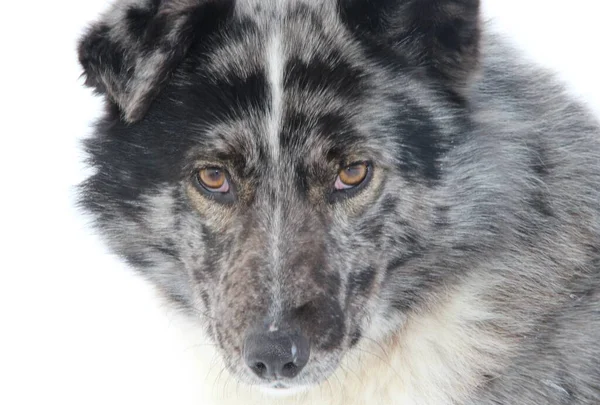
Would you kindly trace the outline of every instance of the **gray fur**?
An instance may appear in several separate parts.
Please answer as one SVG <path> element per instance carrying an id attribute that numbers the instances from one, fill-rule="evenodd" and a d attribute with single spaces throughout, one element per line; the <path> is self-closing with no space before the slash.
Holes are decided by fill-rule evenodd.
<path id="1" fill-rule="evenodd" d="M 435 41 L 432 53 L 418 51 L 429 44 L 426 37 L 407 32 L 410 0 L 390 14 L 381 42 L 405 57 L 407 68 L 396 69 L 376 62 L 330 1 L 287 2 L 239 0 L 223 32 L 211 39 L 217 44 L 201 55 L 191 40 L 178 52 L 181 62 L 162 69 L 178 28 L 188 17 L 177 18 L 159 41 L 161 51 L 142 54 L 130 40 L 117 5 L 105 18 L 112 40 L 123 46 L 134 73 L 127 81 L 96 60 L 84 65 L 93 85 L 102 85 L 130 127 L 109 117 L 97 131 L 115 145 L 92 140 L 88 148 L 100 173 L 83 185 L 83 204 L 95 214 L 110 246 L 129 261 L 211 336 L 233 377 L 247 384 L 262 384 L 246 368 L 241 359 L 243 336 L 258 324 L 281 325 L 294 321 L 313 338 L 311 361 L 290 387 L 319 385 L 356 351 L 354 338 L 401 350 L 407 357 L 400 375 L 422 376 L 428 392 L 414 396 L 412 404 L 600 404 L 600 125 L 587 109 L 569 97 L 553 75 L 527 63 L 512 49 L 477 24 L 472 8 L 465 18 L 477 39 L 453 54 Z M 264 73 L 268 96 L 256 103 L 230 105 L 232 111 L 210 113 L 187 103 L 205 83 L 245 82 Z M 342 149 L 344 158 L 373 161 L 373 179 L 357 196 L 333 204 L 325 198 L 342 163 L 329 157 L 333 148 Z M 194 169 L 213 165 L 226 166 L 237 191 L 236 203 L 225 206 L 201 195 L 192 183 Z M 360 72 L 352 84 L 308 86 L 302 81 L 286 83 L 292 59 L 305 67 L 322 62 L 337 72 Z M 443 364 L 440 375 L 427 374 L 409 360 L 417 357 L 410 342 L 432 328 L 424 325 L 446 325 L 447 342 L 426 341 L 427 353 L 435 353 Z M 444 2 L 439 18 L 462 16 L 460 2 Z M 204 4 L 165 1 L 160 12 L 170 13 Z M 466 107 L 458 106 L 440 94 L 445 87 L 466 99 Z M 344 125 L 324 135 L 322 116 L 333 117 Z M 226 29 L 249 20 L 253 28 L 236 37 Z M 433 145 L 415 145 L 411 130 L 431 136 Z M 300 115 L 304 121 L 284 138 L 285 127 Z M 271 76 L 274 57 L 281 65 L 281 75 Z M 237 159 L 220 160 L 225 153 Z M 151 171 L 157 178 L 142 178 Z"/>

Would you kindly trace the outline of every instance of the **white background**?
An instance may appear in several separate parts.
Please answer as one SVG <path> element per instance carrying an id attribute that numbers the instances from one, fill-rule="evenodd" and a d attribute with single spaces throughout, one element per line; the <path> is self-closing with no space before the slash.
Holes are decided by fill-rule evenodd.
<path id="1" fill-rule="evenodd" d="M 180 338 L 167 310 L 158 303 L 149 287 L 105 251 L 74 211 L 72 187 L 85 177 L 78 143 L 89 131 L 88 124 L 100 112 L 100 103 L 81 84 L 79 67 L 76 62 L 75 42 L 86 22 L 93 20 L 106 6 L 107 0 L 20 1 L 3 1 L 0 32 L 0 404 L 191 404 L 193 387 L 203 384 L 192 374 L 193 365 L 185 352 L 190 348 Z M 586 100 L 600 114 L 600 70 L 598 66 L 600 1 L 592 0 L 483 0 L 485 16 L 494 18 L 497 29 L 507 34 L 535 60 L 558 71 L 574 93 Z"/>

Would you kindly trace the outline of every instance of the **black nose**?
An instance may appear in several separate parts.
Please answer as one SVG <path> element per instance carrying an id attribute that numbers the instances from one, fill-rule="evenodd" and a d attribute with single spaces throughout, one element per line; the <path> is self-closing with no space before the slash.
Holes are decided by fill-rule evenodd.
<path id="1" fill-rule="evenodd" d="M 255 374 L 264 379 L 271 380 L 285 378 L 292 378 L 296 376 L 308 362 L 310 354 L 310 344 L 307 338 L 299 332 L 292 332 L 274 331 L 276 332 L 254 333 L 249 334 L 246 338 L 244 346 L 244 358 L 246 363 L 252 370 Z"/>

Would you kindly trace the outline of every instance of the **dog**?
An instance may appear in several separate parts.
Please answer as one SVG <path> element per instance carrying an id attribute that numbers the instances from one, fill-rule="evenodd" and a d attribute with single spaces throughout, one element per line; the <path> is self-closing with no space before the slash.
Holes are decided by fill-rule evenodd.
<path id="1" fill-rule="evenodd" d="M 571 98 L 551 73 L 530 64 L 482 23 L 479 0 L 119 0 L 81 37 L 78 50 L 87 85 L 106 98 L 105 113 L 84 145 L 94 172 L 80 187 L 81 206 L 90 214 L 108 246 L 155 286 L 198 334 L 198 366 L 208 374 L 217 363 L 218 378 L 203 389 L 203 404 L 387 404 L 391 405 L 600 404 L 600 125 L 587 108 Z"/>

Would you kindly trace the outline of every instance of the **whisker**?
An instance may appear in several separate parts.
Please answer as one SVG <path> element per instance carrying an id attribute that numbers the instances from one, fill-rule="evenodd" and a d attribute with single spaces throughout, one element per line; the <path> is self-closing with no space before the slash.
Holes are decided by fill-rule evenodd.
<path id="1" fill-rule="evenodd" d="M 218 363 L 218 358 L 219 354 L 217 353 L 215 353 L 212 358 L 211 360 L 211 364 L 207 373 L 204 384 L 206 385 L 208 379 L 212 373 L 212 372 L 214 368 Z M 213 383 L 213 387 L 215 383 L 216 385 L 216 378 L 214 382 Z"/>
<path id="2" fill-rule="evenodd" d="M 348 373 L 348 369 L 354 375 L 357 380 L 363 387 L 363 388 L 365 387 L 364 382 L 352 367 L 349 367 L 347 370 L 346 367 L 342 364 L 340 364 L 340 368 L 345 374 L 346 376 Z"/>
<path id="3" fill-rule="evenodd" d="M 239 399 L 239 393 L 240 381 L 236 378 L 235 377 L 236 389 L 236 399 Z"/>
<path id="4" fill-rule="evenodd" d="M 381 350 L 385 357 L 390 357 L 389 353 L 387 351 L 381 343 L 373 339 L 366 336 L 363 336 L 362 338 L 371 342 L 375 344 Z"/>
<path id="5" fill-rule="evenodd" d="M 224 398 L 227 398 L 228 395 L 227 388 L 232 378 L 229 375 L 228 378 L 227 378 L 223 388 Z"/>
<path id="6" fill-rule="evenodd" d="M 194 308 L 189 309 L 196 315 L 199 315 L 209 319 L 213 321 L 216 321 L 216 318 L 210 315 L 207 312 L 203 311 L 198 310 L 200 309 Z"/>
<path id="7" fill-rule="evenodd" d="M 400 379 L 400 375 L 397 371 L 388 360 L 376 354 L 361 348 L 357 348 L 358 351 L 365 353 L 374 357 L 390 368 L 395 374 Z"/>

